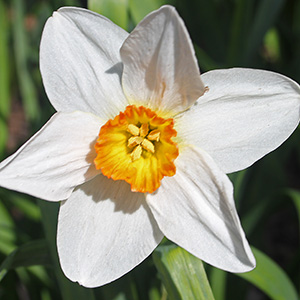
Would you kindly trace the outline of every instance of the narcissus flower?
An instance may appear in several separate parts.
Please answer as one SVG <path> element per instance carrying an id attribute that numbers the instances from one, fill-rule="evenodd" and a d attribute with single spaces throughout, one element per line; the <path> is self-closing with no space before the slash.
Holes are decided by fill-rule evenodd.
<path id="1" fill-rule="evenodd" d="M 62 201 L 59 214 L 57 239 L 58 251 L 62 268 L 67 277 L 87 287 L 96 287 L 116 279 L 132 269 L 149 255 L 165 236 L 199 258 L 219 268 L 233 272 L 245 272 L 255 267 L 255 261 L 241 226 L 234 204 L 232 184 L 225 174 L 244 169 L 280 145 L 292 133 L 299 123 L 300 92 L 298 84 L 279 74 L 260 70 L 244 69 L 214 70 L 200 75 L 192 44 L 184 24 L 173 7 L 165 6 L 149 15 L 129 34 L 104 17 L 87 10 L 69 7 L 59 9 L 46 23 L 42 38 L 40 52 L 40 67 L 45 88 L 51 103 L 57 111 L 47 124 L 15 153 L 0 164 L 0 185 L 50 201 Z"/>

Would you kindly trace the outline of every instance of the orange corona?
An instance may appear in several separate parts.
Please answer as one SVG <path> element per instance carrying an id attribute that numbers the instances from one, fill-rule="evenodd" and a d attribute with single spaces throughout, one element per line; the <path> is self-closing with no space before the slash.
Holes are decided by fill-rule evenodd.
<path id="1" fill-rule="evenodd" d="M 94 161 L 96 168 L 101 170 L 102 174 L 115 180 L 124 180 L 131 185 L 131 191 L 152 193 L 160 186 L 160 182 L 164 176 L 173 176 L 176 172 L 174 161 L 179 154 L 177 146 L 171 139 L 177 134 L 173 126 L 174 122 L 172 118 L 164 119 L 160 117 L 153 111 L 142 106 L 138 107 L 132 105 L 126 107 L 126 110 L 115 117 L 102 126 L 95 146 L 97 156 Z"/>

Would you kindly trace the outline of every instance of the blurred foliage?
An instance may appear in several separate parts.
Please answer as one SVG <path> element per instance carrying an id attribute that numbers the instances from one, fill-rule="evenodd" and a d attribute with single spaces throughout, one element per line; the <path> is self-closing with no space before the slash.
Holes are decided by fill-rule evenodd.
<path id="1" fill-rule="evenodd" d="M 53 11 L 62 6 L 71 5 L 91 8 L 105 15 L 127 30 L 131 30 L 147 13 L 166 3 L 174 5 L 184 20 L 192 38 L 202 72 L 217 68 L 238 66 L 271 70 L 284 74 L 300 83 L 300 0 L 214 0 L 210 1 L 202 0 L 93 0 L 87 1 L 63 0 L 14 0 L 8 1 L 0 0 L 0 159 L 7 157 L 44 124 L 54 111 L 45 95 L 39 70 L 39 44 L 44 24 Z M 151 256 L 131 272 L 115 282 L 94 290 L 83 288 L 65 278 L 60 269 L 56 253 L 55 238 L 58 205 L 39 200 L 0 188 L 0 299 L 97 299 L 130 300 L 147 299 L 151 300 L 184 298 L 178 286 L 174 297 L 167 286 L 177 285 L 178 281 L 171 262 L 164 264 L 167 259 L 192 261 L 196 259 L 174 245 L 162 244 L 153 255 L 155 266 Z M 300 156 L 299 129 L 286 143 L 248 169 L 230 176 L 234 183 L 236 204 L 248 239 L 260 251 L 256 250 L 258 261 L 262 263 L 257 270 L 241 276 L 227 273 L 205 265 L 215 300 L 234 299 L 279 299 L 280 294 L 295 298 L 295 286 L 299 294 L 300 272 L 299 231 L 300 205 Z M 201 270 L 197 269 L 200 273 L 188 279 L 195 285 L 195 278 L 204 278 Z M 275 291 L 285 282 L 285 290 Z"/>

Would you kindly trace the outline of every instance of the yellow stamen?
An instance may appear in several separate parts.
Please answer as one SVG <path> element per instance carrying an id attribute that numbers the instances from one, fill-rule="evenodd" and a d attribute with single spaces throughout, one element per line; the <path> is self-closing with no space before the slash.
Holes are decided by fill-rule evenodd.
<path id="1" fill-rule="evenodd" d="M 128 147 L 131 148 L 132 148 L 142 143 L 143 142 L 143 138 L 142 137 L 134 136 L 136 137 L 132 137 L 128 139 Z"/>
<path id="2" fill-rule="evenodd" d="M 140 135 L 139 134 L 140 130 L 137 126 L 133 124 L 129 124 L 127 128 L 127 131 L 133 135 L 136 136 Z"/>
<path id="3" fill-rule="evenodd" d="M 148 133 L 149 131 L 149 127 L 147 123 L 146 123 L 142 124 L 142 125 L 139 130 L 139 133 L 141 137 L 145 137 Z"/>
<path id="4" fill-rule="evenodd" d="M 141 157 L 142 153 L 142 146 L 140 145 L 138 145 L 132 152 L 130 156 L 131 156 L 132 161 L 136 161 L 137 160 Z"/>
<path id="5" fill-rule="evenodd" d="M 147 139 L 149 140 L 156 141 L 158 142 L 160 138 L 160 131 L 158 130 L 153 130 L 148 134 Z"/>
<path id="6" fill-rule="evenodd" d="M 141 144 L 143 148 L 152 153 L 156 152 L 155 151 L 154 146 L 149 140 L 145 139 L 144 139 Z"/>

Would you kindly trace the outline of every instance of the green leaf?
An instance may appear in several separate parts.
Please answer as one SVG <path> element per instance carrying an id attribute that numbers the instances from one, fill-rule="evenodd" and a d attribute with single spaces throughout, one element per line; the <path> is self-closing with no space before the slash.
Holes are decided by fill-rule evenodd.
<path id="1" fill-rule="evenodd" d="M 256 268 L 252 271 L 247 273 L 235 274 L 252 283 L 266 293 L 271 299 L 276 300 L 297 300 L 298 298 L 296 290 L 291 281 L 284 271 L 271 259 L 266 255 L 257 249 L 252 246 L 252 250 L 256 258 L 257 264 Z"/>
<path id="2" fill-rule="evenodd" d="M 128 0 L 88 0 L 88 7 L 89 9 L 98 13 L 105 16 L 121 27 L 126 30 L 127 29 L 128 21 Z"/>
<path id="3" fill-rule="evenodd" d="M 9 270 L 14 269 L 20 267 L 24 267 L 36 265 L 50 265 L 50 257 L 48 251 L 47 246 L 44 240 L 39 240 L 35 241 L 31 241 L 21 246 L 12 252 L 2 263 L 0 267 L 0 282 Z"/>
<path id="4" fill-rule="evenodd" d="M 238 172 L 232 173 L 228 175 L 230 179 L 234 185 L 234 197 L 236 204 L 237 209 L 239 209 L 240 203 L 242 199 L 244 194 L 247 176 L 247 170 L 243 170 Z"/>
<path id="5" fill-rule="evenodd" d="M 10 106 L 10 68 L 9 61 L 10 63 L 9 54 L 9 36 L 8 23 L 7 10 L 2 0 L 0 0 L 0 97 L 1 101 L 0 102 L 0 110 L 1 118 L 9 116 Z"/>
<path id="6" fill-rule="evenodd" d="M 227 273 L 224 271 L 213 267 L 211 270 L 209 278 L 210 279 L 209 281 L 211 285 L 212 290 L 215 298 L 215 300 L 225 300 L 226 292 L 226 285 Z"/>
<path id="7" fill-rule="evenodd" d="M 39 265 L 32 265 L 34 266 L 30 266 L 25 269 L 19 269 L 16 270 L 19 276 L 19 274 L 20 270 L 25 270 L 30 274 L 36 277 L 45 287 L 51 285 L 51 280 L 49 275 L 47 271 L 45 266 Z M 22 282 L 24 282 L 23 279 Z M 49 258 L 50 260 L 50 257 Z"/>
<path id="8" fill-rule="evenodd" d="M 268 30 L 272 27 L 282 8 L 285 1 L 283 0 L 263 0 L 259 2 L 253 24 L 251 27 L 251 29 L 247 43 L 245 55 L 245 61 L 250 62 L 253 56 L 259 47 L 263 42 L 264 37 Z"/>
<path id="9" fill-rule="evenodd" d="M 296 190 L 292 189 L 287 189 L 285 193 L 291 198 L 294 203 L 295 207 L 297 211 L 299 223 L 299 228 L 300 226 L 300 192 Z"/>
<path id="10" fill-rule="evenodd" d="M 200 69 L 203 71 L 207 71 L 220 68 L 220 65 L 217 64 L 204 50 L 196 45 L 194 45 L 195 52 L 200 66 Z"/>
<path id="11" fill-rule="evenodd" d="M 0 197 L 0 253 L 7 255 L 14 250 L 15 246 L 16 236 L 15 228 L 13 220 L 11 216 L 3 202 L 2 197 Z"/>
<path id="12" fill-rule="evenodd" d="M 230 29 L 229 42 L 227 48 L 228 51 L 227 56 L 228 66 L 239 65 L 241 60 L 242 55 L 245 48 L 245 42 L 247 41 L 245 37 L 247 37 L 249 33 L 249 27 L 251 30 L 252 21 L 253 23 L 252 17 L 255 6 L 255 1 L 243 0 L 235 0 L 231 16 L 230 25 Z"/>
<path id="13" fill-rule="evenodd" d="M 10 110 L 10 73 L 9 42 L 9 38 L 8 23 L 7 10 L 2 0 L 0 0 L 0 133 L 0 154 L 4 153 L 8 136 L 7 122 Z"/>
<path id="14" fill-rule="evenodd" d="M 168 293 L 169 299 L 174 300 L 181 299 L 183 300 L 188 299 L 190 300 L 195 299 L 199 300 L 203 299 L 208 300 L 214 299 L 206 274 L 202 261 L 192 255 L 183 249 L 175 245 L 161 245 L 153 252 L 153 257 L 155 265 L 162 279 Z"/>
<path id="15" fill-rule="evenodd" d="M 20 90 L 24 107 L 25 109 L 26 117 L 30 120 L 36 120 L 39 116 L 39 106 L 36 92 L 32 77 L 28 68 L 28 57 L 29 51 L 28 45 L 27 38 L 24 26 L 24 5 L 23 0 L 13 0 L 14 19 L 12 23 L 13 26 L 14 51 L 16 62 L 16 66 L 18 79 L 20 86 Z"/>
<path id="16" fill-rule="evenodd" d="M 29 218 L 36 221 L 39 221 L 41 217 L 40 209 L 39 208 L 33 199 L 28 197 L 24 197 L 23 195 L 15 194 L 13 194 L 10 200 L 11 200 L 11 203 L 21 211 Z"/>
<path id="17" fill-rule="evenodd" d="M 129 0 L 129 7 L 134 23 L 137 24 L 148 14 L 153 11 L 158 9 L 164 2 L 163 0 L 142 0 L 144 1 L 136 0 Z"/>
<path id="18" fill-rule="evenodd" d="M 270 203 L 269 199 L 265 198 L 264 197 L 262 201 L 257 203 L 254 207 L 248 210 L 245 214 L 242 219 L 242 223 L 244 231 L 249 235 L 252 233 L 258 224 L 265 216 Z"/>

